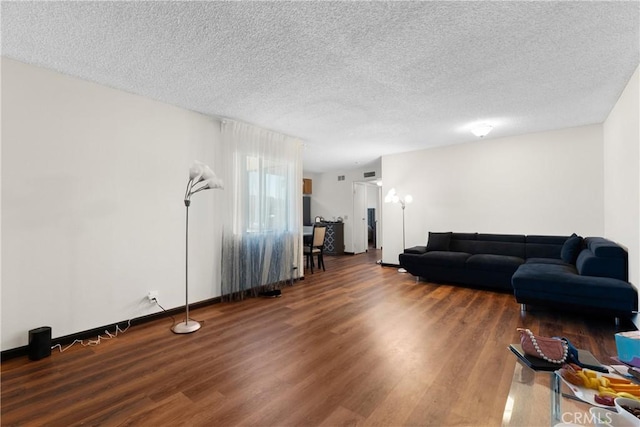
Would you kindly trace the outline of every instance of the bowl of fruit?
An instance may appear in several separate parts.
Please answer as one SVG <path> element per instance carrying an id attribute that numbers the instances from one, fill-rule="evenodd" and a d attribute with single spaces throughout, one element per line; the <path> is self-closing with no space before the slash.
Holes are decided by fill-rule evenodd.
<path id="1" fill-rule="evenodd" d="M 640 426 L 640 400 L 622 397 L 619 397 L 614 399 L 615 406 L 620 416 L 627 420 L 632 426 Z"/>

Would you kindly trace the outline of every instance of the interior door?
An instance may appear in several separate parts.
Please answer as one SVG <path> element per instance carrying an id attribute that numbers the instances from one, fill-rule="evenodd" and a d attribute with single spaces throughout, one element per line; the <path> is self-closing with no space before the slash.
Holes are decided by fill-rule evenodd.
<path id="1" fill-rule="evenodd" d="M 355 254 L 362 253 L 367 250 L 367 227 L 366 184 L 359 182 L 354 182 L 354 195 L 353 199 L 354 203 L 353 226 L 353 250 Z"/>

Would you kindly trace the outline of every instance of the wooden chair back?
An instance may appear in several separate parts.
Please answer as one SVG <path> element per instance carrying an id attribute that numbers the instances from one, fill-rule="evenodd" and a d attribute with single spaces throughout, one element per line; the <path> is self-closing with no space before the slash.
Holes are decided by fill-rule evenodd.
<path id="1" fill-rule="evenodd" d="M 312 247 L 321 247 L 324 245 L 324 241 L 326 232 L 326 226 L 315 226 L 313 232 Z"/>

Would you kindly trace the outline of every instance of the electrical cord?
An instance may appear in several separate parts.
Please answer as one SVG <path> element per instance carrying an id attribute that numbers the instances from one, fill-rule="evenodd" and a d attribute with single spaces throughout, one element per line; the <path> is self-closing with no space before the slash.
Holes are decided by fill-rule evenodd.
<path id="1" fill-rule="evenodd" d="M 153 302 L 159 307 L 166 313 L 171 317 L 172 321 L 173 322 L 172 327 L 176 324 L 176 321 L 173 315 L 169 314 L 165 308 L 158 302 L 157 297 L 156 299 L 155 297 L 150 300 Z"/>
<path id="2" fill-rule="evenodd" d="M 160 305 L 157 298 L 151 298 L 151 301 L 155 302 L 157 306 L 161 308 L 165 313 L 167 313 L 173 322 L 173 326 L 172 324 L 171 327 L 174 327 L 176 323 L 176 318 L 171 315 L 164 307 Z M 197 320 L 191 317 L 188 319 L 193 320 L 199 323 L 204 323 L 204 320 Z"/>
<path id="3" fill-rule="evenodd" d="M 171 317 L 172 321 L 173 322 L 172 327 L 175 326 L 176 322 L 176 320 L 173 315 L 169 314 L 167 310 L 157 301 L 157 297 L 156 299 L 155 297 L 150 300 L 160 307 L 165 313 L 166 313 Z M 206 322 L 204 321 L 200 321 L 196 319 L 194 319 L 190 317 L 190 319 L 203 324 Z"/>
<path id="4" fill-rule="evenodd" d="M 57 344 L 51 347 L 52 350 L 57 347 L 61 353 L 67 350 L 79 342 L 83 347 L 90 346 L 95 346 L 100 344 L 102 340 L 106 340 L 116 338 L 120 334 L 127 332 L 131 325 L 131 318 L 127 322 L 127 326 L 125 329 L 121 329 L 116 323 L 115 333 L 111 333 L 107 330 L 103 331 L 107 336 L 98 335 L 95 340 L 87 340 L 83 340 L 77 339 L 67 346 L 63 348 L 61 344 Z"/>

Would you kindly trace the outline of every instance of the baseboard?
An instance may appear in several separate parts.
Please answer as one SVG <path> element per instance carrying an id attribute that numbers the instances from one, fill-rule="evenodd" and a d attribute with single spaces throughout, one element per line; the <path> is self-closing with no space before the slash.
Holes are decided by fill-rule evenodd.
<path id="1" fill-rule="evenodd" d="M 107 325 L 52 339 L 52 346 L 58 345 L 65 346 L 77 340 L 82 340 L 91 339 L 103 334 L 105 330 L 113 331 L 118 327 L 123 330 L 129 324 L 129 320 L 125 320 Z M 182 306 L 131 319 L 130 324 L 132 326 L 143 324 L 148 322 L 167 317 L 180 314 L 185 311 L 185 306 Z M 0 361 L 5 361 L 14 358 L 28 355 L 28 345 L 16 348 L 5 350 L 0 353 Z M 207 306 L 221 302 L 221 296 L 189 304 L 191 310 Z"/>
<path id="2" fill-rule="evenodd" d="M 4 362 L 4 361 L 15 358 L 25 356 L 28 354 L 28 346 L 21 346 L 23 347 L 12 348 L 14 349 L 5 350 L 0 353 L 0 361 Z"/>

